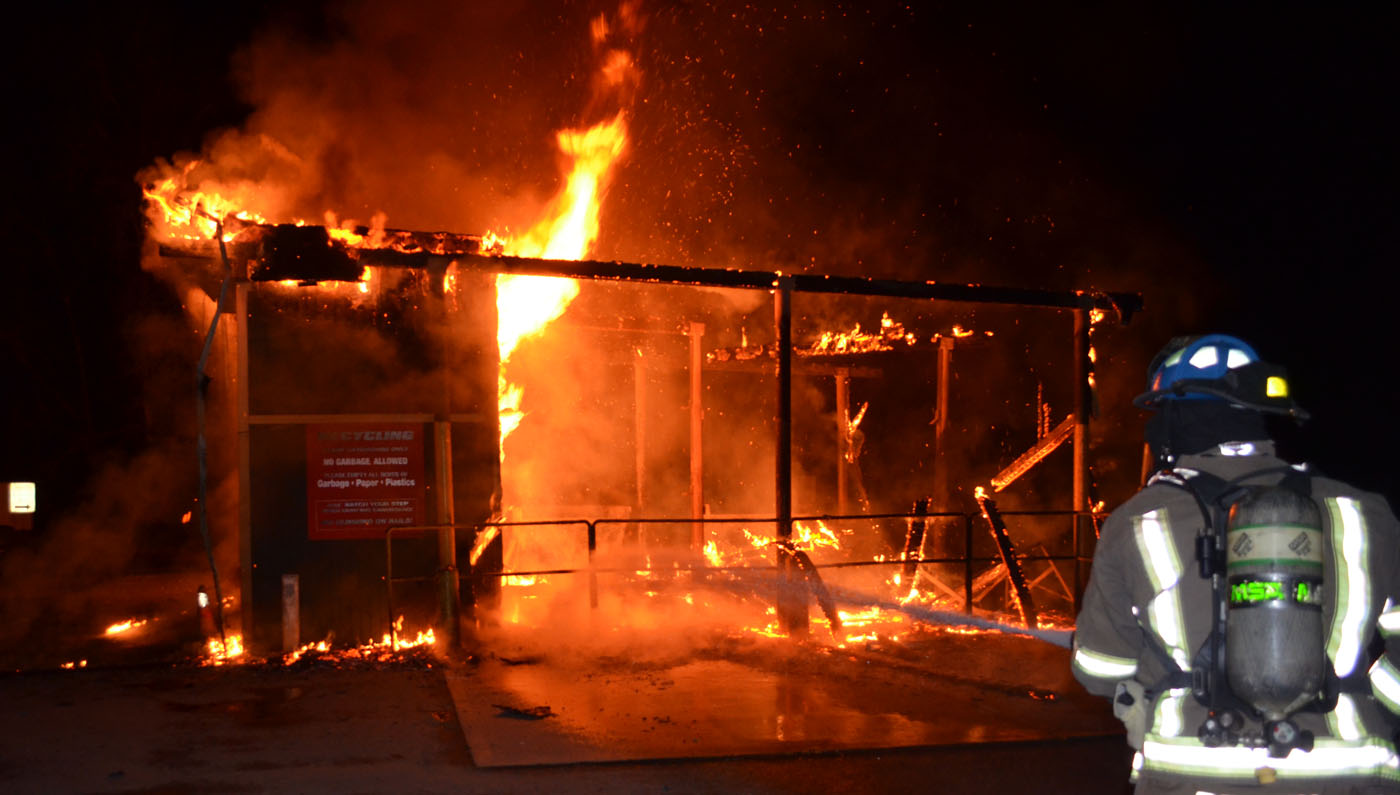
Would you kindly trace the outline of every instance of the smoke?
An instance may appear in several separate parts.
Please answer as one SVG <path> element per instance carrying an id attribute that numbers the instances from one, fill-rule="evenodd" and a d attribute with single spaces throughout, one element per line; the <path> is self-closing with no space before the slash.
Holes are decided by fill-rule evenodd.
<path id="1" fill-rule="evenodd" d="M 320 219 L 326 211 L 363 222 L 379 211 L 397 228 L 520 233 L 531 225 L 561 180 L 554 133 L 599 122 L 624 109 L 631 140 L 604 207 L 597 258 L 717 267 L 747 267 L 1052 288 L 1150 289 L 1195 260 L 1152 216 L 1151 207 L 1096 170 L 1090 153 L 1076 151 L 1020 106 L 1025 99 L 954 12 L 920 12 L 899 5 L 855 10 L 807 0 L 781 8 L 696 4 L 673 6 L 519 3 L 502 8 L 434 2 L 336 4 L 312 33 L 269 29 L 239 53 L 233 68 L 244 98 L 255 109 L 242 127 L 211 134 L 200 168 L 249 186 L 248 205 L 274 220 Z M 609 56 L 627 54 L 631 68 L 609 71 Z"/>
<path id="2" fill-rule="evenodd" d="M 39 656 L 54 649 L 27 649 L 21 645 L 36 638 L 59 639 L 59 647 L 99 632 L 105 624 L 127 616 L 115 611 L 166 607 L 168 596 L 160 587 L 145 589 L 128 580 L 115 583 L 111 580 L 131 574 L 143 551 L 134 542 L 144 534 L 176 548 L 168 550 L 175 562 L 191 563 L 187 528 L 180 525 L 181 514 L 193 508 L 190 469 L 182 457 L 189 449 L 173 440 L 164 442 L 127 460 L 110 462 L 97 471 L 84 504 L 49 525 L 39 545 L 15 547 L 4 559 L 0 575 L 7 596 L 0 603 L 0 649 L 17 656 Z M 195 594 L 192 587 L 185 595 L 192 606 Z"/>
<path id="3" fill-rule="evenodd" d="M 193 608 L 198 585 L 212 585 L 195 521 L 196 500 L 193 434 L 196 385 L 194 363 L 206 324 L 212 316 L 212 300 L 194 291 L 187 316 L 160 313 L 131 318 L 120 328 L 107 330 L 125 342 L 125 364 L 139 375 L 139 426 L 144 432 L 145 445 L 134 452 L 103 451 L 100 438 L 90 434 L 74 452 L 95 460 L 91 465 L 72 465 L 69 473 L 90 472 L 86 483 L 72 486 L 77 498 L 60 506 L 44 502 L 45 484 L 40 484 L 41 525 L 6 551 L 0 565 L 4 597 L 0 602 L 0 653 L 13 665 L 54 665 L 75 648 L 81 648 L 110 623 L 134 617 L 162 619 L 147 634 L 159 635 L 162 641 L 189 636 L 178 615 Z M 230 480 L 212 483 L 209 509 L 217 516 L 233 516 Z M 226 572 L 237 562 L 236 548 L 227 544 L 215 552 Z"/>
<path id="4" fill-rule="evenodd" d="M 150 183 L 194 158 L 201 162 L 189 181 L 231 186 L 247 208 L 273 221 L 319 220 L 326 211 L 363 222 L 382 210 L 393 227 L 478 233 L 523 231 L 537 216 L 558 178 L 554 137 L 557 130 L 592 123 L 617 110 L 600 107 L 591 83 L 601 79 L 596 49 L 639 28 L 639 21 L 628 13 L 609 15 L 615 27 L 593 44 L 587 14 L 547 12 L 543 5 L 518 4 L 502 7 L 475 4 L 359 2 L 328 9 L 320 37 L 274 29 L 263 33 L 238 54 L 232 67 L 244 98 L 255 109 L 241 128 L 212 133 L 202 152 L 157 165 L 141 177 Z M 630 95 L 635 87 L 625 81 L 609 87 L 613 95 Z"/>

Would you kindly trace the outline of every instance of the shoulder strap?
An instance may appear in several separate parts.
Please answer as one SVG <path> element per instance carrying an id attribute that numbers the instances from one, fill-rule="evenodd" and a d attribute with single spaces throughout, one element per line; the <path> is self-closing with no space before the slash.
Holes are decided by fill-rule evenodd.
<path id="1" fill-rule="evenodd" d="M 1216 569 L 1223 569 L 1223 544 L 1217 542 L 1218 531 L 1223 532 L 1226 512 L 1236 497 L 1235 481 L 1230 481 L 1208 472 L 1185 469 L 1176 469 L 1160 472 L 1149 480 L 1149 485 L 1158 483 L 1179 489 L 1191 495 L 1200 511 L 1202 519 L 1202 531 L 1198 534 L 1195 545 L 1195 553 L 1201 578 L 1209 578 Z"/>
<path id="2" fill-rule="evenodd" d="M 1147 486 L 1159 484 L 1182 490 L 1191 495 L 1201 513 L 1202 529 L 1195 542 L 1196 554 L 1202 577 L 1210 577 L 1210 568 L 1217 559 L 1214 527 L 1223 527 L 1223 515 L 1217 516 L 1218 511 L 1211 507 L 1219 504 L 1219 497 L 1229 490 L 1230 482 L 1209 472 L 1180 468 L 1159 471 L 1148 480 Z M 1162 645 L 1154 633 L 1144 632 L 1149 647 L 1167 672 L 1160 680 L 1150 685 L 1148 689 L 1154 695 L 1167 689 L 1190 687 L 1199 694 L 1205 690 L 1199 680 L 1203 665 L 1202 655 L 1214 645 L 1210 639 L 1195 658 L 1191 670 L 1183 670 Z"/>

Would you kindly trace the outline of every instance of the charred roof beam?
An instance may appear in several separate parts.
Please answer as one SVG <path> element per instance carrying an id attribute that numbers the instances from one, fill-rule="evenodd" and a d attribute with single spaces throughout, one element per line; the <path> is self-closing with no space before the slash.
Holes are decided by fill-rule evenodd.
<path id="1" fill-rule="evenodd" d="M 775 289 L 780 279 L 790 278 L 793 292 L 857 295 L 1078 309 L 1099 309 L 1116 312 L 1125 324 L 1142 306 L 1142 296 L 1137 293 L 1085 291 L 1059 291 L 926 281 L 921 282 L 729 269 L 722 269 L 582 260 L 551 260 L 492 255 L 467 254 L 455 258 L 460 266 L 498 271 L 503 273 L 566 277 L 577 279 L 629 281 L 747 289 Z"/>
<path id="2" fill-rule="evenodd" d="M 248 243 L 235 243 L 233 257 L 249 262 L 249 278 L 255 281 L 357 281 L 364 266 L 442 270 L 454 261 L 460 267 L 501 273 L 662 284 L 770 290 L 786 279 L 792 292 L 874 296 L 975 303 L 1111 311 L 1125 324 L 1142 308 L 1142 296 L 1136 293 L 1083 290 L 1062 291 L 929 281 L 909 281 L 763 271 L 630 263 L 617 261 L 536 259 L 483 253 L 481 238 L 468 235 L 398 231 L 384 232 L 383 247 L 348 245 L 331 239 L 324 226 L 259 225 Z M 162 253 L 171 256 L 210 256 L 196 244 L 162 247 Z"/>

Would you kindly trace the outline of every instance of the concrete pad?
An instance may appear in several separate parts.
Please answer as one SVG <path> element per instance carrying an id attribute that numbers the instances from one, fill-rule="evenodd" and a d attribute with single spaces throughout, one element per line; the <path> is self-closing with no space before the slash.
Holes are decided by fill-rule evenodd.
<path id="1" fill-rule="evenodd" d="M 889 647 L 841 648 L 762 637 L 728 638 L 690 654 L 664 659 L 548 655 L 518 658 L 491 655 L 447 671 L 448 687 L 475 764 L 484 767 L 812 753 L 1111 736 L 1122 732 L 1105 701 L 1086 694 L 1069 676 L 1068 651 L 1029 639 L 993 633 L 961 634 L 930 632 Z"/>

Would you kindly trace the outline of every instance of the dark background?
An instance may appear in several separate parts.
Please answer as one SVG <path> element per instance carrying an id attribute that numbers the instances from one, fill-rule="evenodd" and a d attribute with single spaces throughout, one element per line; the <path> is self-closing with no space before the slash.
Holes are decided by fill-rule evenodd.
<path id="1" fill-rule="evenodd" d="M 1143 292 L 1147 311 L 1106 339 L 1101 379 L 1124 384 L 1106 395 L 1132 394 L 1155 348 L 1174 334 L 1219 331 L 1239 334 L 1292 372 L 1296 395 L 1316 418 L 1290 439 L 1290 450 L 1326 471 L 1394 497 L 1400 484 L 1389 392 L 1392 334 L 1389 238 L 1396 207 L 1393 179 L 1395 65 L 1386 20 L 1364 11 L 1295 4 L 1058 9 L 1055 4 L 943 4 L 862 8 L 804 1 L 755 10 L 738 4 L 680 4 L 654 9 L 639 50 L 648 103 L 637 113 L 632 157 L 605 209 L 602 255 L 630 260 L 794 268 L 845 274 Z M 249 42 L 273 38 L 319 53 L 369 29 L 386 7 L 253 2 L 205 9 L 193 4 L 57 4 L 13 27 L 5 52 L 8 95 L 5 288 L 0 291 L 0 480 L 38 480 L 41 511 L 50 517 L 85 500 L 95 473 L 168 439 L 193 451 L 191 411 L 163 407 L 193 404 L 193 363 L 200 341 L 181 326 L 177 299 L 139 265 L 143 228 L 137 173 L 160 157 L 197 150 L 212 131 L 243 125 L 257 102 L 230 61 Z M 450 47 L 483 52 L 475 67 L 499 57 L 499 75 L 447 74 L 443 86 L 507 84 L 517 95 L 548 97 L 559 108 L 538 118 L 540 163 L 521 166 L 522 179 L 549 179 L 551 131 L 583 105 L 554 100 L 587 65 L 586 20 L 612 6 L 562 3 L 480 16 L 498 26 L 469 37 L 433 26 L 434 8 L 418 8 L 404 29 Z M 686 149 L 673 132 L 699 126 L 706 146 Z M 701 198 L 683 207 L 665 199 L 698 181 Z"/>

